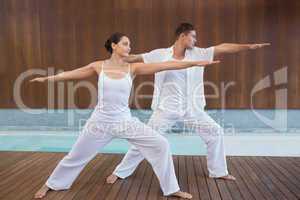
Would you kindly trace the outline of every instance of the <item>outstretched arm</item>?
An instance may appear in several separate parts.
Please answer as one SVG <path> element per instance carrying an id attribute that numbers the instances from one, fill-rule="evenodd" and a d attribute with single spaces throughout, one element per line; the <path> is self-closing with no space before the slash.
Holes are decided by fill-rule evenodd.
<path id="1" fill-rule="evenodd" d="M 96 67 L 98 62 L 94 62 L 87 65 L 85 66 L 74 70 L 68 71 L 63 72 L 56 75 L 51 76 L 34 78 L 35 79 L 30 80 L 30 82 L 41 82 L 50 81 L 52 82 L 70 80 L 75 80 L 84 79 L 96 74 Z"/>
<path id="2" fill-rule="evenodd" d="M 125 58 L 124 59 L 125 62 L 131 63 L 144 62 L 142 55 L 143 54 L 132 54 L 130 55 Z"/>
<path id="3" fill-rule="evenodd" d="M 142 63 L 138 63 L 132 64 L 132 70 L 133 74 L 137 75 L 146 74 L 153 74 L 157 72 L 168 70 L 175 70 L 182 69 L 195 66 L 199 66 L 203 67 L 219 63 L 219 61 L 214 61 L 210 62 L 206 61 L 168 61 L 170 62 L 152 63 L 146 64 Z"/>
<path id="4" fill-rule="evenodd" d="M 222 54 L 238 53 L 239 52 L 247 50 L 252 50 L 265 47 L 270 45 L 270 43 L 252 44 L 240 44 L 228 43 L 225 43 L 218 45 L 214 47 L 214 56 L 218 56 Z"/>

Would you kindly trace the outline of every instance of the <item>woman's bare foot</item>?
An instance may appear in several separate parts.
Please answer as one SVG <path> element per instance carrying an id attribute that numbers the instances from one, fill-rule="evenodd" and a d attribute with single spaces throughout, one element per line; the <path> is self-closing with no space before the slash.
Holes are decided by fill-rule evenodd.
<path id="1" fill-rule="evenodd" d="M 192 199 L 192 195 L 191 194 L 186 192 L 185 192 L 180 191 L 176 192 L 168 196 L 180 197 L 178 198 L 188 199 Z"/>
<path id="2" fill-rule="evenodd" d="M 106 182 L 109 184 L 112 184 L 116 182 L 119 178 L 119 177 L 114 174 L 112 174 L 106 178 Z"/>
<path id="3" fill-rule="evenodd" d="M 50 188 L 45 185 L 43 185 L 36 193 L 34 197 L 36 199 L 40 199 L 46 196 L 46 193 L 50 190 L 52 190 Z"/>
<path id="4" fill-rule="evenodd" d="M 233 176 L 228 174 L 228 175 L 220 177 L 213 177 L 211 178 L 221 179 L 234 181 L 237 179 Z"/>

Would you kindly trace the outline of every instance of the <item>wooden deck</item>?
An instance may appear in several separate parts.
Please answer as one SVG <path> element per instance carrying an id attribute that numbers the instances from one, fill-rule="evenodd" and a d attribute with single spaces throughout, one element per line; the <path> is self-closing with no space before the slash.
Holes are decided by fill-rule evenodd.
<path id="1" fill-rule="evenodd" d="M 181 188 L 192 193 L 195 200 L 197 199 L 206 200 L 212 199 L 217 200 L 243 200 L 241 199 L 250 200 L 254 199 L 261 200 L 265 199 L 290 200 L 295 200 L 300 199 L 300 158 L 257 157 L 228 157 L 229 172 L 238 178 L 236 182 L 220 180 L 215 180 L 207 178 L 206 161 L 205 157 L 197 156 L 174 156 L 174 163 Z M 157 178 L 155 177 L 151 168 L 147 162 L 143 162 L 132 176 L 125 180 L 119 181 L 113 185 L 105 184 L 105 179 L 107 175 L 111 173 L 114 168 L 121 159 L 123 155 L 111 154 L 99 154 L 95 159 L 90 162 L 77 179 L 70 190 L 58 192 L 50 192 L 48 196 L 43 199 L 66 200 L 119 199 L 138 200 L 147 199 L 151 200 L 158 199 L 177 199 L 163 197 L 158 184 Z M 35 192 L 45 181 L 58 162 L 64 155 L 64 153 L 15 152 L 0 152 L 0 200 L 21 200 L 32 199 Z"/>

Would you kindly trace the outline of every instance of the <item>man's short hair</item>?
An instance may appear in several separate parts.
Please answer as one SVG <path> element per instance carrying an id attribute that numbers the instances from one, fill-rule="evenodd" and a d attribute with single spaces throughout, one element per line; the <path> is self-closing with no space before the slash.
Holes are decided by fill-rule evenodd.
<path id="1" fill-rule="evenodd" d="M 181 35 L 180 34 L 184 33 L 186 34 L 191 31 L 195 30 L 193 25 L 189 23 L 181 23 L 176 29 L 175 34 L 177 38 Z"/>

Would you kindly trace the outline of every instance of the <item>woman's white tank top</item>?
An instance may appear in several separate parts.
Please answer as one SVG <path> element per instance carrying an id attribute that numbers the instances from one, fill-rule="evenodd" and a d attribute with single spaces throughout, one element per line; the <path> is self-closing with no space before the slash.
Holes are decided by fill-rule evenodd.
<path id="1" fill-rule="evenodd" d="M 113 122 L 126 120 L 132 117 L 131 116 L 129 105 L 129 99 L 131 91 L 132 85 L 132 78 L 130 72 L 130 65 L 129 68 L 129 72 L 125 73 L 127 74 L 121 78 L 112 78 L 106 75 L 104 71 L 104 66 L 102 62 L 101 71 L 98 78 L 98 102 L 95 110 L 93 114 L 99 120 L 106 122 Z"/>

